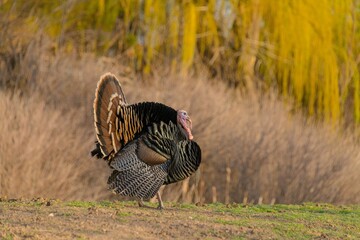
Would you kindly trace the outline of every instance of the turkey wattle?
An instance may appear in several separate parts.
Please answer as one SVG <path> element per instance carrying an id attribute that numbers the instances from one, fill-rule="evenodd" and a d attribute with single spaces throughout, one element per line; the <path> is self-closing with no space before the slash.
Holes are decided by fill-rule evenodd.
<path id="1" fill-rule="evenodd" d="M 139 205 L 143 206 L 142 199 L 152 198 L 157 194 L 160 209 L 164 207 L 158 191 L 162 185 L 180 181 L 188 177 L 197 170 L 201 161 L 201 149 L 194 140 L 191 131 L 193 123 L 185 110 L 176 110 L 163 104 L 154 102 L 144 102 L 132 104 L 127 103 L 119 81 L 113 74 L 107 73 L 100 78 L 95 94 L 94 107 L 94 122 L 97 139 L 96 147 L 91 154 L 107 161 L 110 167 L 114 169 L 108 180 L 109 188 L 121 195 L 135 197 L 139 200 Z"/>

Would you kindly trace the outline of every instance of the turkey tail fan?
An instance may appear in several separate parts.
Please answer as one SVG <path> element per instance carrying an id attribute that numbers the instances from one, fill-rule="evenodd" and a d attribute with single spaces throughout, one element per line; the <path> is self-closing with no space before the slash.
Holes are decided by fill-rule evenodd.
<path id="1" fill-rule="evenodd" d="M 168 175 L 166 180 L 164 184 L 169 184 L 177 182 L 185 179 L 195 172 L 198 168 L 201 162 L 201 150 L 199 146 L 196 142 L 192 141 L 181 141 L 177 144 L 178 148 L 178 155 L 176 159 L 172 163 L 169 167 L 168 171 Z"/>
<path id="2" fill-rule="evenodd" d="M 116 138 L 115 131 L 116 113 L 118 106 L 122 106 L 126 105 L 126 99 L 122 90 L 121 85 L 118 79 L 114 75 L 110 73 L 106 73 L 101 77 L 99 82 L 98 82 L 95 94 L 95 98 L 93 107 L 94 109 L 94 122 L 97 138 L 97 145 L 95 150 L 93 150 L 91 154 L 100 158 L 103 157 L 107 157 L 111 154 L 116 152 L 120 148 L 120 144 L 118 139 Z"/>
<path id="3" fill-rule="evenodd" d="M 96 156 L 111 161 L 115 154 L 131 141 L 140 137 L 143 132 L 146 132 L 148 126 L 152 124 L 157 124 L 163 121 L 167 123 L 172 122 L 176 122 L 177 116 L 177 111 L 172 108 L 160 103 L 152 102 L 144 102 L 128 105 L 125 100 L 120 84 L 112 74 L 106 74 L 100 80 L 95 94 L 94 109 L 95 126 L 97 137 L 96 149 L 91 152 L 92 156 Z"/>

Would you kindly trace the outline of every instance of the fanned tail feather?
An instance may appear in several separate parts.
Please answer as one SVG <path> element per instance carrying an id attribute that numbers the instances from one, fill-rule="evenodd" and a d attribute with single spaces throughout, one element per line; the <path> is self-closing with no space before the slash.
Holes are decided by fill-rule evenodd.
<path id="1" fill-rule="evenodd" d="M 106 157 L 115 152 L 119 149 L 120 145 L 119 141 L 114 133 L 115 125 L 116 113 L 118 106 L 126 105 L 126 100 L 119 81 L 112 73 L 107 73 L 103 75 L 98 83 L 97 88 L 95 94 L 94 107 L 94 121 L 95 129 L 97 137 L 97 144 L 96 148 L 92 152 L 92 156 L 102 157 Z"/>

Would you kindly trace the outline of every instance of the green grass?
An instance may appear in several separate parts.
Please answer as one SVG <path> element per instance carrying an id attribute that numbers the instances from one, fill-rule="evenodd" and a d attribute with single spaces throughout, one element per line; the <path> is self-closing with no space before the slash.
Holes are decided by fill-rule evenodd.
<path id="1" fill-rule="evenodd" d="M 13 240 L 14 238 L 13 234 L 7 233 L 6 235 L 1 238 L 1 239 L 6 240 Z"/>
<path id="2" fill-rule="evenodd" d="M 287 205 L 283 204 L 273 205 L 253 205 L 231 204 L 226 205 L 219 203 L 197 206 L 193 204 L 165 203 L 165 210 L 161 211 L 154 209 L 137 207 L 137 202 L 133 201 L 101 201 L 97 202 L 91 201 L 72 201 L 64 202 L 51 200 L 51 206 L 58 208 L 67 207 L 62 216 L 67 217 L 72 217 L 73 211 L 78 208 L 99 208 L 103 211 L 116 211 L 114 219 L 122 224 L 130 224 L 134 221 L 150 221 L 149 216 L 166 219 L 166 221 L 176 220 L 180 220 L 189 224 L 195 223 L 204 224 L 214 230 L 213 234 L 226 234 L 220 236 L 230 239 L 245 239 L 251 237 L 253 233 L 256 238 L 267 237 L 273 239 L 312 239 L 316 238 L 337 239 L 360 239 L 360 205 L 337 206 L 328 204 L 321 204 L 307 203 L 299 205 Z M 50 200 L 45 200 L 41 201 L 37 200 L 27 201 L 22 200 L 12 201 L 1 200 L 0 203 L 0 208 L 6 209 L 10 209 L 26 207 L 33 207 L 40 210 L 49 207 L 45 204 Z M 241 229 L 236 233 L 221 233 L 218 229 L 223 227 L 230 229 Z M 4 231 L 5 235 L 0 236 L 4 239 L 12 239 L 13 237 L 8 231 Z M 146 203 L 155 209 L 157 203 Z M 199 229 L 199 231 L 204 231 L 204 229 Z"/>
<path id="3" fill-rule="evenodd" d="M 221 204 L 213 204 L 206 207 L 216 212 L 228 213 L 239 217 L 233 220 L 225 220 L 221 218 L 217 218 L 214 222 L 226 225 L 232 225 L 249 227 L 254 226 L 258 228 L 270 230 L 275 236 L 280 238 L 303 239 L 311 239 L 317 236 L 321 236 L 329 238 L 346 239 L 356 239 L 360 238 L 360 206 L 337 206 L 326 204 L 319 204 L 308 203 L 300 205 L 274 205 L 272 206 L 266 205 L 243 206 L 239 205 L 234 207 L 227 207 Z"/>

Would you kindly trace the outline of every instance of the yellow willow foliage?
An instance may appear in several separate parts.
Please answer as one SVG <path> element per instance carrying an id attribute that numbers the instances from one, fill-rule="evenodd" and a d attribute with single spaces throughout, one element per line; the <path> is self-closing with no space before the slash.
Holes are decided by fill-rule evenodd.
<path id="1" fill-rule="evenodd" d="M 97 21 L 98 19 L 98 25 L 102 24 L 101 23 L 101 19 L 103 18 L 105 10 L 105 0 L 98 0 L 98 10 L 97 17 L 98 15 Z"/>
<path id="2" fill-rule="evenodd" d="M 297 106 L 306 106 L 310 115 L 316 113 L 328 120 L 337 121 L 341 116 L 340 85 L 340 75 L 339 54 L 344 54 L 342 49 L 336 46 L 335 41 L 344 41 L 343 36 L 339 30 L 345 30 L 343 25 L 339 25 L 342 20 L 346 18 L 347 10 L 344 11 L 344 4 L 339 8 L 332 5 L 332 1 L 325 0 L 313 1 L 287 1 L 268 1 L 269 4 L 264 6 L 263 20 L 265 24 L 262 37 L 262 41 L 270 43 L 275 49 L 273 57 L 269 54 L 266 62 L 267 68 L 275 72 L 275 76 L 276 80 L 281 87 L 282 94 L 286 96 L 290 95 L 294 97 Z M 345 1 L 348 5 L 351 6 L 351 1 Z"/>
<path id="3" fill-rule="evenodd" d="M 195 7 L 195 4 L 190 1 L 187 1 L 184 5 L 184 17 L 183 21 L 184 21 L 183 31 L 182 50 L 182 69 L 183 73 L 186 73 L 188 69 L 191 65 L 193 63 L 193 59 L 197 40 L 196 36 L 197 20 L 197 11 Z"/>
<path id="4" fill-rule="evenodd" d="M 131 7 L 132 7 L 131 3 L 137 1 L 126 0 L 122 0 L 121 2 L 120 0 L 121 9 L 123 9 L 123 12 L 124 16 L 123 18 L 124 24 L 127 28 L 128 27 L 131 20 L 131 15 L 132 11 L 133 11 Z"/>
<path id="5" fill-rule="evenodd" d="M 254 89 L 266 90 L 274 87 L 286 99 L 294 101 L 296 109 L 304 108 L 308 115 L 314 115 L 334 123 L 343 120 L 344 113 L 350 111 L 355 123 L 360 123 L 360 6 L 360 0 L 199 0 L 91 0 L 87 1 L 77 0 L 57 1 L 35 0 L 17 1 L 15 8 L 22 13 L 35 14 L 31 17 L 47 16 L 49 20 L 46 28 L 53 36 L 70 34 L 64 41 L 78 41 L 79 48 L 84 49 L 123 52 L 130 49 L 134 54 L 136 68 L 144 73 L 150 73 L 157 62 L 170 63 L 173 71 L 181 69 L 183 73 L 188 73 L 196 63 L 195 56 L 208 66 L 214 76 L 219 76 L 232 86 L 247 89 L 250 93 Z M 0 13 L 13 9 L 9 0 L 0 7 Z M 99 35 L 94 36 L 92 29 Z"/>
<path id="6" fill-rule="evenodd" d="M 170 0 L 169 2 L 168 0 L 169 6 L 168 28 L 168 33 L 169 31 L 166 47 L 167 45 L 167 55 L 172 59 L 171 62 L 171 72 L 175 72 L 177 68 L 177 59 L 179 43 L 180 25 L 180 8 L 179 4 L 176 4 L 175 0 Z"/>
<path id="7" fill-rule="evenodd" d="M 354 119 L 356 123 L 360 123 L 360 85 L 359 74 L 360 73 L 356 72 L 356 76 L 354 76 L 354 111 Z"/>
<path id="8" fill-rule="evenodd" d="M 144 73 L 148 74 L 151 70 L 151 64 L 153 59 L 154 53 L 159 46 L 163 45 L 163 41 L 164 31 L 166 20 L 166 0 L 149 0 L 144 2 L 144 27 L 145 41 L 144 45 L 145 53 L 144 61 L 145 59 Z"/>
<path id="9" fill-rule="evenodd" d="M 244 83 L 246 88 L 252 93 L 254 89 L 254 77 L 255 73 L 254 70 L 260 45 L 260 37 L 262 21 L 262 14 L 264 10 L 265 5 L 260 4 L 260 0 L 254 0 L 251 5 L 246 1 L 233 1 L 233 5 L 236 11 L 236 22 L 237 24 L 235 29 L 237 41 L 236 46 L 240 52 L 240 55 L 237 62 L 236 71 L 237 75 L 242 77 L 237 79 L 237 84 L 240 80 Z"/>
<path id="10" fill-rule="evenodd" d="M 209 1 L 200 1 L 201 7 L 197 13 L 199 16 L 198 32 L 199 40 L 198 38 L 199 46 L 199 50 L 201 55 L 205 55 L 205 50 L 210 50 L 215 55 L 220 45 L 220 40 L 218 30 L 218 25 L 215 16 L 216 0 L 211 0 Z"/>

